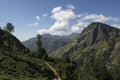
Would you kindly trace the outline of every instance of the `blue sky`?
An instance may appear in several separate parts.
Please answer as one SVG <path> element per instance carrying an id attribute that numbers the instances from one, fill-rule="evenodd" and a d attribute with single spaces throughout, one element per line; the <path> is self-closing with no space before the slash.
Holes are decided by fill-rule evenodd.
<path id="1" fill-rule="evenodd" d="M 41 34 L 49 33 L 55 35 L 67 35 L 73 32 L 77 32 L 80 33 L 83 28 L 87 26 L 89 24 L 94 21 L 97 22 L 101 22 L 109 24 L 114 26 L 120 28 L 120 4 L 119 6 L 120 0 L 0 0 L 0 26 L 3 27 L 5 26 L 7 22 L 11 22 L 15 27 L 15 31 L 13 34 L 18 37 L 21 41 L 27 40 L 28 38 L 35 37 L 38 33 Z"/>

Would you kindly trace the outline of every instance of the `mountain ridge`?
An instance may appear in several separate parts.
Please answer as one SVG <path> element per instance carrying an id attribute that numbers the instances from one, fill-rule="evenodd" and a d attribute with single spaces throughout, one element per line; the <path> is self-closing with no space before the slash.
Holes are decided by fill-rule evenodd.
<path id="1" fill-rule="evenodd" d="M 60 48 L 54 52 L 51 53 L 49 58 L 46 53 L 44 56 L 40 56 L 42 52 L 42 51 L 36 52 L 38 51 L 34 52 L 29 51 L 26 47 L 21 47 L 22 43 L 20 42 L 19 44 L 19 40 L 10 34 L 2 30 L 0 30 L 0 79 L 5 80 L 48 80 L 59 79 L 57 78 L 64 80 L 120 80 L 120 71 L 119 73 L 120 67 L 120 40 L 120 29 L 114 28 L 108 25 L 106 25 L 102 23 L 92 23 L 85 28 L 79 36 L 72 41 L 71 41 L 65 46 Z"/>
<path id="2" fill-rule="evenodd" d="M 68 44 L 69 42 L 77 36 L 78 36 L 78 33 L 73 33 L 73 34 L 66 36 L 61 36 L 46 34 L 42 35 L 42 44 L 43 42 L 42 47 L 47 51 L 45 52 L 49 53 L 59 48 L 60 47 L 61 47 Z M 37 39 L 36 37 L 32 38 L 29 38 L 31 39 L 21 42 L 32 51 L 37 51 L 37 47 L 36 43 Z"/>
<path id="3" fill-rule="evenodd" d="M 111 39 L 111 37 L 113 41 L 114 39 L 114 37 L 118 39 L 119 42 L 120 33 L 119 35 L 120 31 L 120 29 L 115 28 L 105 24 L 98 22 L 93 22 L 95 23 L 90 23 L 92 24 L 88 25 L 88 27 L 83 30 L 80 35 L 69 44 L 64 47 L 61 48 L 50 54 L 51 55 L 55 57 L 58 57 L 59 58 L 63 56 L 65 57 L 65 55 L 70 56 L 75 54 L 73 54 L 75 50 L 77 56 L 77 54 L 80 55 L 80 53 L 83 53 L 81 52 L 85 50 L 81 50 L 89 47 L 93 47 L 93 49 L 97 49 L 98 46 L 95 45 L 104 44 L 104 42 L 107 46 L 108 44 L 107 40 Z M 111 44 L 113 44 L 113 43 L 111 40 Z M 113 47 L 115 44 L 114 42 L 114 44 Z M 76 52 L 77 51 L 79 52 Z"/>
<path id="4" fill-rule="evenodd" d="M 76 38 L 68 44 L 65 46 L 60 48 L 53 52 L 48 55 L 51 57 L 57 59 L 62 59 L 63 61 L 66 60 L 70 62 L 76 63 L 76 64 L 78 67 L 76 73 L 80 75 L 82 74 L 82 76 L 77 80 L 81 79 L 86 80 L 118 80 L 120 79 L 119 75 L 120 75 L 119 69 L 120 70 L 120 35 L 120 29 L 118 29 L 109 25 L 99 22 L 93 22 L 84 29 L 77 38 Z M 84 79 L 83 77 L 84 75 Z"/>

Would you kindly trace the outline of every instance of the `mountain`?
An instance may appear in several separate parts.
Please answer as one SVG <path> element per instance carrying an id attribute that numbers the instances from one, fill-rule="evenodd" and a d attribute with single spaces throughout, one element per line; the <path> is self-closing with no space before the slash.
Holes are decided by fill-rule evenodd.
<path id="1" fill-rule="evenodd" d="M 29 51 L 30 50 L 26 48 L 16 37 L 9 33 L 5 31 L 0 29 L 0 80 L 46 80 L 51 79 L 53 72 L 48 68 L 49 67 L 45 65 L 45 62 L 43 59 L 40 59 L 39 55 L 40 51 L 39 53 L 35 53 L 34 51 L 34 53 Z M 48 65 L 49 63 L 46 62 Z"/>
<path id="2" fill-rule="evenodd" d="M 40 52 L 33 52 L 29 51 L 29 49 L 24 46 L 16 37 L 9 33 L 5 31 L 0 29 L 0 80 L 61 80 L 62 77 L 62 80 L 68 80 L 70 76 L 69 76 L 67 72 L 72 68 L 73 64 L 69 63 L 66 63 L 62 61 L 47 57 L 47 54 L 43 52 L 44 49 L 42 48 L 38 51 Z M 64 73 L 63 71 L 61 72 L 62 69 L 64 69 Z M 75 69 L 76 68 L 72 69 L 75 70 Z M 71 68 L 68 67 L 70 66 Z M 41 56 L 42 55 L 44 56 Z M 72 76 L 72 73 L 71 74 Z"/>
<path id="3" fill-rule="evenodd" d="M 5 31 L 0 29 L 0 47 L 5 49 L 10 48 L 8 47 L 15 48 L 16 50 L 19 49 L 26 49 L 26 48 L 16 37 L 11 34 L 9 34 L 9 33 Z M 10 43 L 11 46 L 9 46 Z"/>
<path id="4" fill-rule="evenodd" d="M 98 22 L 93 22 L 80 33 L 79 36 L 65 46 L 58 49 L 50 54 L 43 53 L 44 48 L 38 47 L 41 48 L 38 52 L 32 52 L 23 45 L 16 37 L 9 33 L 5 31 L 0 29 L 0 80 L 120 80 L 120 33 L 120 29 Z M 49 37 L 50 35 L 46 36 Z"/>
<path id="5" fill-rule="evenodd" d="M 95 53 L 96 58 L 100 56 L 109 54 L 111 58 L 116 57 L 114 56 L 119 54 L 117 52 L 120 50 L 119 48 L 120 46 L 119 47 L 120 41 L 120 29 L 118 29 L 114 27 L 112 27 L 108 25 L 98 22 L 95 22 L 88 25 L 88 27 L 84 29 L 78 37 L 72 41 L 67 45 L 55 51 L 50 54 L 52 57 L 61 58 L 65 57 L 66 56 L 70 56 L 71 59 L 75 60 L 80 61 L 81 57 L 83 58 L 92 54 L 93 53 Z M 116 51 L 117 49 L 118 51 Z"/>
<path id="6" fill-rule="evenodd" d="M 68 44 L 69 42 L 78 36 L 78 33 L 72 33 L 71 35 L 67 36 L 59 36 L 47 34 L 44 34 L 42 37 L 42 46 L 46 51 L 48 53 L 52 52 L 57 49 Z M 36 37 L 32 38 L 29 38 L 31 39 L 21 42 L 32 51 L 36 51 L 37 49 L 37 45 L 36 44 L 37 38 Z"/>
<path id="7" fill-rule="evenodd" d="M 120 75 L 120 71 L 119 73 L 120 67 L 120 29 L 116 28 L 106 24 L 98 22 L 93 22 L 84 29 L 77 38 L 76 38 L 68 44 L 65 46 L 58 49 L 50 54 L 49 55 L 49 56 L 54 58 L 61 59 L 66 60 L 64 59 L 69 59 L 74 62 L 76 62 L 79 67 L 79 71 L 78 69 L 77 74 L 86 75 L 86 79 L 85 76 L 83 80 L 119 80 L 120 78 L 118 75 Z M 79 72 L 80 70 L 80 74 Z"/>

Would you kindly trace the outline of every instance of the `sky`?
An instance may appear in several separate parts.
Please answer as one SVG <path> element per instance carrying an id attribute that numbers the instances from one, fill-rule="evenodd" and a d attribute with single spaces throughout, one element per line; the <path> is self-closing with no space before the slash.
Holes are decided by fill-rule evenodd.
<path id="1" fill-rule="evenodd" d="M 14 35 L 19 39 L 22 41 L 23 41 L 36 36 L 38 34 L 46 34 L 48 33 L 54 35 L 68 35 L 72 33 L 79 33 L 92 22 L 102 22 L 111 25 L 115 27 L 120 28 L 120 7 L 119 2 L 120 4 L 120 0 L 0 0 L 0 25 L 2 29 L 8 22 L 11 22 L 15 27 L 15 32 L 12 34 Z"/>

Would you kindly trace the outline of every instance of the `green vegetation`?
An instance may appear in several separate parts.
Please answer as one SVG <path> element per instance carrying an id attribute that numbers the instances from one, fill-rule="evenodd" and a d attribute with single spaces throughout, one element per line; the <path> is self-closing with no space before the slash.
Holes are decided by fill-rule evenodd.
<path id="1" fill-rule="evenodd" d="M 51 79 L 53 75 L 52 75 L 53 73 L 43 62 L 44 59 L 39 59 L 42 57 L 38 56 L 38 54 L 40 52 L 30 52 L 28 48 L 27 48 L 15 37 L 11 34 L 5 30 L 5 31 L 0 29 L 0 80 L 47 80 Z M 10 37 L 11 41 L 10 43 L 9 39 Z M 35 55 L 37 56 L 32 56 Z M 10 48 L 9 46 L 10 44 Z"/>
<path id="2" fill-rule="evenodd" d="M 78 37 L 69 44 L 51 53 L 49 56 L 55 58 L 59 59 L 63 59 L 63 61 L 65 57 L 69 57 L 71 60 L 72 61 L 76 62 L 77 67 L 78 66 L 75 71 L 76 76 L 77 74 L 77 78 L 76 80 L 119 80 L 120 78 L 118 75 L 120 75 L 120 71 L 119 73 L 120 67 L 120 33 L 120 29 L 115 28 L 105 24 L 97 22 L 95 22 L 89 25 L 88 26 L 88 27 L 83 30 L 79 37 Z M 72 79 L 74 80 L 76 79 Z"/>
<path id="3" fill-rule="evenodd" d="M 0 80 L 53 80 L 53 78 L 57 78 L 59 76 L 63 80 L 120 80 L 120 54 L 120 30 L 101 23 L 93 23 L 83 30 L 79 37 L 78 37 L 69 44 L 64 47 L 62 47 L 48 56 L 45 51 L 43 47 L 42 49 L 41 35 L 37 35 L 37 41 L 38 51 L 37 51 L 32 52 L 27 48 L 15 37 L 9 32 L 0 29 Z M 54 70 L 54 72 L 50 67 L 51 66 Z M 50 65 L 49 67 L 46 63 Z M 56 70 L 57 74 L 55 74 L 55 72 Z M 10 37 L 10 42 L 9 40 Z"/>

